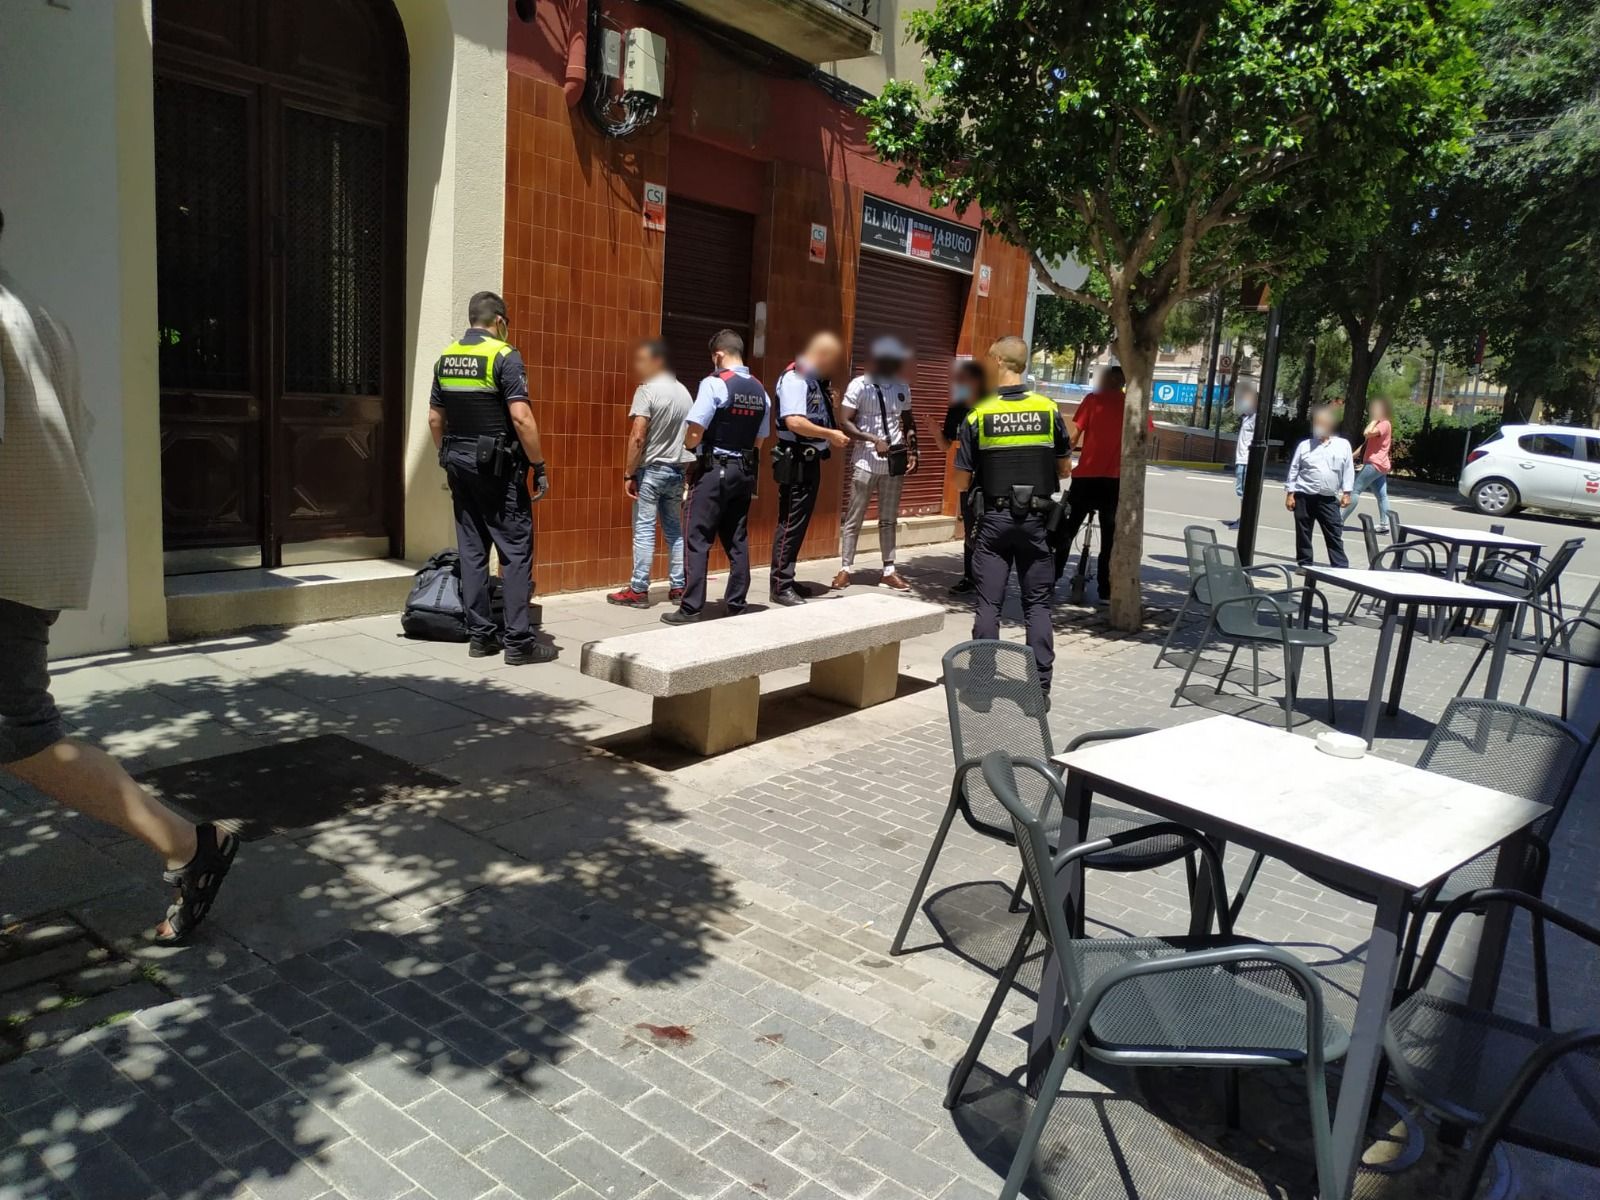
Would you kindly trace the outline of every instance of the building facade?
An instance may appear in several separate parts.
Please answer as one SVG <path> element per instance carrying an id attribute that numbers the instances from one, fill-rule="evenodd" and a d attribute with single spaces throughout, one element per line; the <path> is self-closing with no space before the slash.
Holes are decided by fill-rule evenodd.
<path id="1" fill-rule="evenodd" d="M 97 429 L 91 452 L 101 518 L 92 610 L 64 617 L 55 649 L 66 654 L 398 607 L 412 564 L 452 541 L 450 507 L 426 428 L 427 397 L 437 350 L 460 331 L 467 297 L 484 288 L 505 293 L 541 423 L 554 487 L 538 510 L 537 584 L 545 593 L 624 581 L 631 543 L 621 472 L 631 343 L 662 332 L 690 385 L 706 369 L 705 338 L 726 324 L 746 333 L 754 371 L 770 385 L 813 329 L 839 328 L 858 354 L 872 335 L 894 331 L 917 347 L 920 421 L 930 447 L 950 359 L 1022 326 L 1027 270 L 1019 253 L 982 235 L 975 215 L 937 214 L 869 153 L 855 108 L 863 88 L 918 68 L 895 0 L 158 0 L 65 5 L 19 0 L 0 9 L 0 207 L 7 213 L 0 263 L 74 331 Z M 592 115 L 632 31 L 649 31 L 665 51 L 654 112 L 627 136 Z M 936 454 L 907 491 L 909 520 L 947 528 L 955 497 Z M 805 556 L 835 551 L 839 504 L 821 504 Z M 767 482 L 751 519 L 755 554 L 765 555 L 776 501 Z"/>

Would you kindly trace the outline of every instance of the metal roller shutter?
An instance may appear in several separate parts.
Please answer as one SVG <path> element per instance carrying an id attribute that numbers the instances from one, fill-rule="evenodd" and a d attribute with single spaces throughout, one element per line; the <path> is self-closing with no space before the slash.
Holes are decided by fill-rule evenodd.
<path id="1" fill-rule="evenodd" d="M 672 369 L 693 392 L 697 382 L 711 370 L 707 344 L 712 336 L 726 327 L 740 333 L 749 345 L 752 319 L 751 270 L 754 218 L 749 214 L 669 197 L 664 265 L 662 335 L 668 342 Z"/>
<path id="2" fill-rule="evenodd" d="M 915 354 L 910 383 L 919 445 L 925 461 L 914 474 L 907 476 L 902 495 L 901 516 L 938 514 L 943 511 L 945 472 L 935 436 L 948 405 L 951 367 L 959 337 L 961 310 L 969 278 L 955 272 L 863 249 L 857 283 L 853 345 L 854 375 L 866 364 L 872 339 L 888 333 L 900 338 Z"/>

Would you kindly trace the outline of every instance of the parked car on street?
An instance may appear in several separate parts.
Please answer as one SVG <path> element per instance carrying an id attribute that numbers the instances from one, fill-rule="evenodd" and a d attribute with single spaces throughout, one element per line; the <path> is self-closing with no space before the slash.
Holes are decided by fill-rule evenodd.
<path id="1" fill-rule="evenodd" d="M 1545 425 L 1506 425 L 1469 453 L 1458 484 L 1459 494 L 1471 502 L 1478 512 L 1490 516 L 1504 516 L 1524 506 L 1573 515 L 1600 515 L 1600 430 L 1577 427 Z"/>

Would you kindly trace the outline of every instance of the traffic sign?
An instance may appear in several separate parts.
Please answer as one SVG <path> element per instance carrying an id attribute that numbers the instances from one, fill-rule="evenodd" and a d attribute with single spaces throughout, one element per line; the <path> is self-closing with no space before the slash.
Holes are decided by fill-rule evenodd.
<path id="1" fill-rule="evenodd" d="M 1229 355 L 1221 355 L 1218 360 L 1217 367 L 1218 374 L 1226 374 L 1232 371 L 1233 363 L 1233 358 Z"/>

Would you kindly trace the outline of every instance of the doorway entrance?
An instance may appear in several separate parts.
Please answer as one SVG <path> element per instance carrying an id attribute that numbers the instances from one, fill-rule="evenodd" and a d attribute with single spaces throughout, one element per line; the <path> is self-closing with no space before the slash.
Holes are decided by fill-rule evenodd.
<path id="1" fill-rule="evenodd" d="M 390 0 L 154 0 L 158 306 L 164 547 L 168 573 L 390 556 L 399 550 L 405 164 L 408 62 L 403 28 Z"/>

